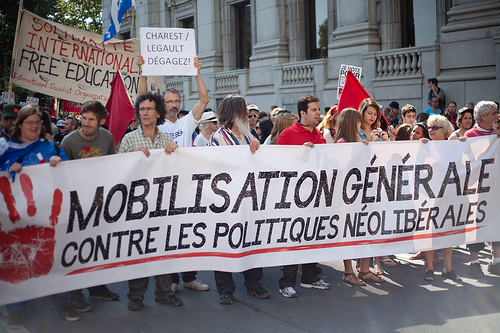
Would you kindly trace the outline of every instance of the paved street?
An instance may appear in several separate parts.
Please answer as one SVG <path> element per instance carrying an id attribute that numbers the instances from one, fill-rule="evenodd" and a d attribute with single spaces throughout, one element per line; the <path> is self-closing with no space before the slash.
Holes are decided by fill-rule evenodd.
<path id="1" fill-rule="evenodd" d="M 468 276 L 468 253 L 463 246 L 453 252 L 454 270 L 464 279 L 460 284 L 440 278 L 443 264 L 436 266 L 436 280 L 432 283 L 424 282 L 423 260 L 409 261 L 410 254 L 397 255 L 398 267 L 386 269 L 386 283 L 369 285 L 365 287 L 354 287 L 341 282 L 343 267 L 342 261 L 322 263 L 323 275 L 333 288 L 324 291 L 296 288 L 300 298 L 288 299 L 279 295 L 277 281 L 281 274 L 279 267 L 264 268 L 263 286 L 271 292 L 271 299 L 261 300 L 246 295 L 242 273 L 235 274 L 236 289 L 234 305 L 228 306 L 219 305 L 212 272 L 200 272 L 198 277 L 211 286 L 210 291 L 201 292 L 184 289 L 182 285 L 176 295 L 185 302 L 183 307 L 176 308 L 155 303 L 152 288 L 155 281 L 151 279 L 143 311 L 130 313 L 127 308 L 127 282 L 122 282 L 109 285 L 110 289 L 120 294 L 120 302 L 90 301 L 95 306 L 92 312 L 82 314 L 82 321 L 72 323 L 57 318 L 50 297 L 33 300 L 28 304 L 24 320 L 24 328 L 10 332 L 211 332 L 422 332 L 498 332 L 500 324 L 500 278 L 486 273 L 486 278 L 479 281 Z M 485 273 L 489 256 L 483 251 L 480 258 Z M 5 319 L 0 315 L 0 332 L 9 332 L 5 324 Z"/>

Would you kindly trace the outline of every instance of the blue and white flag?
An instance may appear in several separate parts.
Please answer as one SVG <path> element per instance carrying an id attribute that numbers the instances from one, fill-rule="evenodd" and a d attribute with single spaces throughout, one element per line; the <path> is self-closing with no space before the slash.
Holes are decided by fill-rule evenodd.
<path id="1" fill-rule="evenodd" d="M 135 6 L 135 0 L 112 0 L 111 7 L 111 11 L 110 15 L 111 17 L 111 23 L 108 29 L 104 34 L 104 38 L 103 42 L 107 41 L 115 36 L 119 30 L 122 19 L 123 14 L 133 5 Z"/>

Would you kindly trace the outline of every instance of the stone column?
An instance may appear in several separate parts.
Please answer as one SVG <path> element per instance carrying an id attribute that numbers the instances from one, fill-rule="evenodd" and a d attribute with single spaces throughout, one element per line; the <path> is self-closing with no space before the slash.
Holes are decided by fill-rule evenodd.
<path id="1" fill-rule="evenodd" d="M 273 72 L 269 70 L 274 64 L 285 63 L 289 61 L 288 44 L 286 30 L 286 4 L 285 0 L 269 0 L 267 1 L 256 1 L 251 3 L 256 7 L 252 11 L 253 16 L 252 21 L 252 27 L 255 34 L 253 47 L 249 65 L 251 70 L 249 81 L 249 86 L 260 86 L 273 83 Z"/>
<path id="2" fill-rule="evenodd" d="M 211 1 L 196 1 L 196 11 L 198 47 L 198 53 L 200 61 L 202 61 L 204 69 L 210 70 L 210 72 L 218 72 L 222 70 L 223 66 L 222 60 L 221 21 L 220 0 L 215 0 Z"/>

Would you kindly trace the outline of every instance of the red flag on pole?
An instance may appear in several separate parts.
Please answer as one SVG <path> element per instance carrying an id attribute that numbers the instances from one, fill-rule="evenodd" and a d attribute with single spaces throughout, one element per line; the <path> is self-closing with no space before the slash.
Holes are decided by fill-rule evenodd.
<path id="1" fill-rule="evenodd" d="M 132 101 L 125 88 L 119 71 L 118 70 L 111 84 L 111 93 L 107 103 L 106 108 L 109 113 L 106 123 L 114 138 L 115 146 L 119 143 L 127 128 L 130 123 L 135 117 L 134 107 Z"/>
<path id="2" fill-rule="evenodd" d="M 339 113 L 344 109 L 350 107 L 358 110 L 361 103 L 364 99 L 371 97 L 366 91 L 359 81 L 351 71 L 348 71 L 345 82 L 344 87 L 341 94 L 337 109 Z M 390 124 L 382 111 L 381 115 L 389 126 Z"/>
<path id="3" fill-rule="evenodd" d="M 339 101 L 338 106 L 338 110 L 339 114 L 345 108 L 351 107 L 357 110 L 362 100 L 366 99 L 371 97 L 366 91 L 352 72 L 348 71 L 343 89 Z"/>

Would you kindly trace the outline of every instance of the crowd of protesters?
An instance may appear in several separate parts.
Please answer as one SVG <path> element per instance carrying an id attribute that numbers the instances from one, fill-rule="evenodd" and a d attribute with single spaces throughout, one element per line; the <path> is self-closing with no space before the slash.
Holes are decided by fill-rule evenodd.
<path id="1" fill-rule="evenodd" d="M 270 114 L 236 94 L 224 97 L 216 111 L 206 108 L 210 100 L 207 90 L 200 73 L 201 63 L 196 57 L 194 64 L 198 71 L 197 78 L 199 100 L 191 112 L 180 110 L 181 99 L 179 91 L 169 88 L 163 95 L 148 93 L 145 81 L 141 76 L 140 94 L 135 103 L 135 118 L 128 127 L 120 143 L 115 147 L 112 136 L 103 126 L 108 114 L 101 102 L 89 101 L 84 104 L 78 118 L 71 116 L 53 123 L 50 118 L 50 112 L 30 103 L 23 107 L 13 104 L 2 105 L 0 151 L 1 170 L 10 171 L 14 178 L 24 166 L 46 162 L 55 167 L 65 160 L 139 151 L 149 156 L 151 149 L 163 149 L 167 155 L 174 154 L 177 147 L 248 145 L 252 153 L 258 150 L 261 144 L 304 145 L 313 149 L 316 144 L 358 143 L 367 145 L 375 141 L 386 142 L 404 140 L 420 140 L 425 144 L 437 140 L 466 140 L 466 138 L 500 133 L 498 103 L 480 100 L 475 106 L 470 104 L 458 109 L 456 102 L 449 102 L 444 111 L 439 108 L 444 104 L 444 90 L 438 87 L 437 79 L 429 79 L 429 108 L 421 112 L 408 103 L 400 109 L 398 101 L 393 101 L 385 110 L 372 98 L 364 99 L 357 108 L 338 109 L 336 105 L 328 109 L 327 114 L 322 116 L 319 98 L 307 95 L 299 99 L 294 112 L 272 105 Z M 352 259 L 344 260 L 343 282 L 355 286 L 384 282 L 384 267 L 394 267 L 398 264 L 389 256 L 355 259 L 356 271 Z M 80 320 L 80 313 L 91 309 L 81 289 L 51 296 L 61 318 L 71 321 Z M 178 274 L 156 275 L 155 302 L 180 307 L 183 302 L 174 295 L 181 280 Z M 322 290 L 329 289 L 330 285 L 321 276 L 321 267 L 315 262 L 302 264 L 301 287 Z M 215 271 L 214 275 L 221 304 L 233 304 L 235 286 L 231 272 Z M 261 299 L 269 298 L 271 294 L 259 283 L 263 276 L 263 268 L 254 268 L 244 272 L 247 294 Z M 282 266 L 283 276 L 278 282 L 280 295 L 290 298 L 299 297 L 295 287 L 299 265 Z M 128 308 L 132 311 L 141 311 L 149 277 L 129 281 Z M 434 266 L 441 263 L 435 250 L 418 253 L 410 259 L 425 260 L 425 280 L 434 281 Z M 485 248 L 483 243 L 469 245 L 471 257 L 469 272 L 473 277 L 480 278 L 484 275 L 478 259 L 478 252 Z M 112 301 L 118 300 L 120 296 L 102 285 L 89 288 L 89 298 Z M 183 287 L 201 291 L 210 289 L 208 285 L 196 278 L 196 272 L 182 272 Z M 443 277 L 456 281 L 462 280 L 452 268 L 452 248 L 446 248 L 442 250 L 444 262 Z M 26 301 L 8 305 L 10 328 L 18 327 Z M 492 242 L 492 260 L 488 268 L 490 274 L 500 275 L 500 242 Z M 44 159 L 30 157 L 40 154 Z"/>

